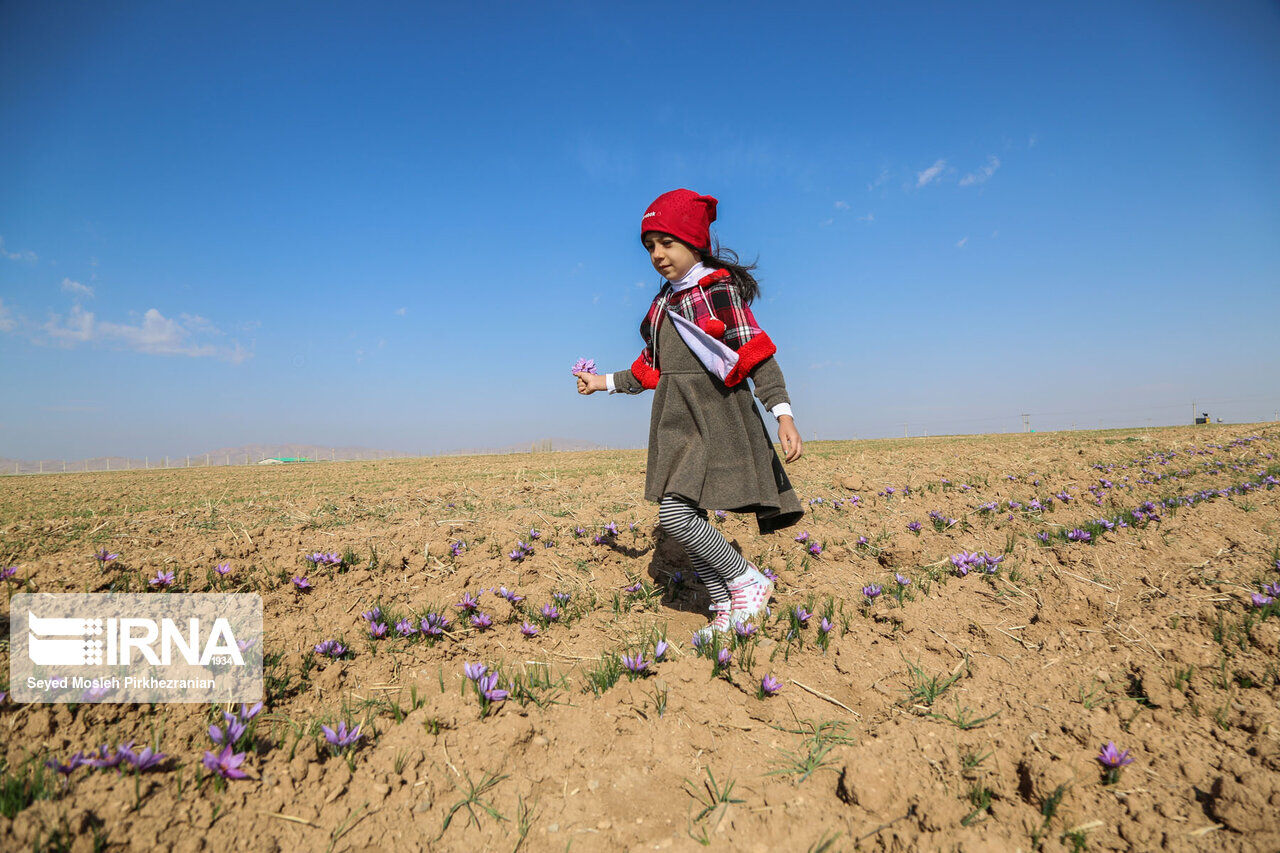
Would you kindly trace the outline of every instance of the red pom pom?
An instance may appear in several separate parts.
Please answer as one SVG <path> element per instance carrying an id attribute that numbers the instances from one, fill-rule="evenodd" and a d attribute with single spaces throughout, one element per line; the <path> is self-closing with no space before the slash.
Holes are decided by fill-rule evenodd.
<path id="1" fill-rule="evenodd" d="M 714 316 L 706 319 L 700 324 L 700 328 L 708 334 L 718 339 L 723 337 L 726 327 L 724 322 Z"/>

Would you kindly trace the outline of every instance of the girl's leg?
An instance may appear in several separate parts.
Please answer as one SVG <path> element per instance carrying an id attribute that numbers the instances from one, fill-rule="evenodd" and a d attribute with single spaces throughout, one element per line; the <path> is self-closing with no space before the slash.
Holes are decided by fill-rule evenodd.
<path id="1" fill-rule="evenodd" d="M 674 495 L 665 495 L 660 505 L 659 518 L 662 529 L 683 545 L 711 593 L 713 602 L 728 601 L 730 597 L 729 585 L 740 581 L 748 571 L 749 565 L 730 545 L 720 532 L 710 525 L 704 514 L 685 500 Z"/>

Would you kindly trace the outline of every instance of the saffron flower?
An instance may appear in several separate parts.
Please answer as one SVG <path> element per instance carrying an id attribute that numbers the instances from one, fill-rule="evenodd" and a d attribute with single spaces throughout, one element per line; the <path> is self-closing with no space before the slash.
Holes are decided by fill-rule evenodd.
<path id="1" fill-rule="evenodd" d="M 914 534 L 919 534 L 923 526 L 918 521 L 913 521 L 907 524 L 907 529 Z"/>
<path id="2" fill-rule="evenodd" d="M 364 620 L 371 622 L 382 621 L 382 612 L 380 608 L 376 606 L 368 611 L 363 612 L 361 615 Z"/>
<path id="3" fill-rule="evenodd" d="M 802 532 L 794 538 L 795 542 L 802 543 L 806 542 L 809 538 L 809 532 Z"/>
<path id="4" fill-rule="evenodd" d="M 566 592 L 553 592 L 553 598 L 562 606 L 566 604 L 570 599 L 570 594 Z"/>
<path id="5" fill-rule="evenodd" d="M 117 553 L 109 553 L 106 548 L 102 548 L 93 555 L 103 566 L 107 563 L 116 559 L 120 555 Z"/>
<path id="6" fill-rule="evenodd" d="M 233 753 L 232 746 L 226 745 L 218 755 L 210 751 L 206 751 L 203 758 L 203 765 L 212 772 L 224 779 L 242 779 L 247 778 L 247 774 L 239 769 L 245 758 L 246 753 Z"/>
<path id="7" fill-rule="evenodd" d="M 463 549 L 467 546 L 460 540 L 451 544 L 450 549 L 451 555 L 454 557 L 458 557 Z"/>
<path id="8" fill-rule="evenodd" d="M 781 682 L 776 679 L 769 674 L 765 674 L 761 680 L 759 696 L 763 698 L 767 696 L 774 696 L 779 692 L 782 686 Z"/>
<path id="9" fill-rule="evenodd" d="M 172 585 L 175 581 L 175 572 L 171 571 L 167 573 L 157 568 L 157 573 L 155 577 L 151 578 L 148 582 L 151 586 L 159 588 L 166 588 Z"/>
<path id="10" fill-rule="evenodd" d="M 869 541 L 866 536 L 859 536 L 856 542 L 856 545 L 861 546 L 869 546 Z"/>
<path id="11" fill-rule="evenodd" d="M 453 606 L 458 609 L 465 611 L 475 611 L 478 606 L 478 598 L 469 592 L 465 592 L 460 601 Z"/>
<path id="12" fill-rule="evenodd" d="M 1263 591 L 1266 595 L 1277 598 L 1280 598 L 1280 582 L 1274 582 L 1263 587 Z"/>
<path id="13" fill-rule="evenodd" d="M 388 627 L 385 623 L 379 622 L 371 622 L 368 627 L 369 633 L 372 638 L 379 639 L 384 638 L 387 633 Z"/>
<path id="14" fill-rule="evenodd" d="M 1085 542 L 1090 542 L 1093 536 L 1088 532 L 1080 528 L 1075 528 L 1067 534 L 1067 539 L 1074 541 Z"/>
<path id="15" fill-rule="evenodd" d="M 1118 781 L 1121 768 L 1133 762 L 1128 749 L 1120 751 L 1113 742 L 1109 741 L 1095 758 L 1106 771 L 1106 784 L 1113 784 Z"/>
<path id="16" fill-rule="evenodd" d="M 882 594 L 883 590 L 881 586 L 876 584 L 872 584 L 863 587 L 862 590 L 863 595 L 870 601 L 872 601 Z"/>
<path id="17" fill-rule="evenodd" d="M 311 584 L 306 576 L 295 575 L 290 580 L 299 591 L 305 591 L 311 588 Z"/>
<path id="18" fill-rule="evenodd" d="M 525 599 L 525 597 L 503 587 L 499 587 L 498 596 L 504 599 L 514 606 Z"/>
<path id="19" fill-rule="evenodd" d="M 230 573 L 231 569 L 229 562 L 224 562 L 214 566 L 214 571 L 220 576 L 225 576 Z"/>
<path id="20" fill-rule="evenodd" d="M 1257 593 L 1251 593 L 1251 600 L 1254 607 L 1261 608 L 1274 603 L 1276 599 L 1268 595 Z"/>
<path id="21" fill-rule="evenodd" d="M 1050 536 L 1047 532 L 1041 531 L 1036 534 L 1036 538 L 1043 544 L 1049 544 L 1050 540 Z"/>
<path id="22" fill-rule="evenodd" d="M 213 743 L 219 745 L 234 745 L 245 732 L 246 727 L 236 716 L 224 713 L 225 727 L 210 725 L 208 732 L 210 738 Z"/>
<path id="23" fill-rule="evenodd" d="M 531 540 L 537 540 L 541 535 L 540 531 L 535 529 L 531 529 L 529 533 Z"/>
<path id="24" fill-rule="evenodd" d="M 611 522 L 603 526 L 603 532 L 608 534 L 614 536 L 618 535 L 618 530 L 615 522 Z"/>
<path id="25" fill-rule="evenodd" d="M 659 640 L 655 645 L 653 653 L 653 657 L 655 662 L 662 660 L 666 653 L 669 647 L 667 642 L 664 640 Z"/>
<path id="26" fill-rule="evenodd" d="M 498 676 L 498 672 L 491 672 L 486 675 L 476 680 L 476 686 L 486 700 L 491 703 L 501 702 L 508 698 L 509 691 L 497 688 Z"/>
<path id="27" fill-rule="evenodd" d="M 711 641 L 708 633 L 696 632 L 692 634 L 691 644 L 696 652 L 700 652 Z"/>
<path id="28" fill-rule="evenodd" d="M 793 612 L 796 619 L 802 627 L 807 627 L 809 620 L 813 614 L 805 609 L 801 606 L 796 606 Z"/>
<path id="29" fill-rule="evenodd" d="M 320 642 L 314 646 L 314 653 L 333 658 L 340 658 L 348 652 L 347 648 L 338 640 L 331 639 Z"/>
<path id="30" fill-rule="evenodd" d="M 894 577 L 899 586 L 907 586 L 911 584 L 910 578 L 906 577 L 899 573 L 895 573 Z"/>
<path id="31" fill-rule="evenodd" d="M 149 746 L 136 753 L 126 747 L 118 749 L 118 752 L 123 752 L 123 759 L 127 762 L 136 770 L 140 772 L 153 768 L 165 760 L 167 754 L 154 752 Z"/>
<path id="32" fill-rule="evenodd" d="M 315 553 L 304 555 L 303 559 L 316 565 L 333 565 L 340 564 L 342 560 L 341 556 L 336 552 L 315 552 Z"/>
<path id="33" fill-rule="evenodd" d="M 623 591 L 632 594 L 639 593 L 642 588 L 642 583 L 639 581 L 636 582 L 623 588 Z"/>
<path id="34" fill-rule="evenodd" d="M 729 666 L 732 654 L 730 649 L 726 648 L 721 648 L 717 654 L 716 661 L 719 668 L 723 668 Z"/>
<path id="35" fill-rule="evenodd" d="M 470 617 L 470 622 L 472 626 L 481 631 L 488 629 L 492 626 L 492 618 L 483 612 L 477 612 Z"/>
<path id="36" fill-rule="evenodd" d="M 541 614 L 548 622 L 555 621 L 559 618 L 560 614 L 558 609 L 553 605 L 546 603 L 541 607 Z"/>
<path id="37" fill-rule="evenodd" d="M 594 359 L 580 358 L 574 364 L 571 373 L 574 374 L 581 372 L 598 375 Z"/>
<path id="38" fill-rule="evenodd" d="M 511 560 L 516 561 L 522 561 L 526 556 L 524 551 L 520 549 L 516 549 L 509 553 L 508 556 Z"/>
<path id="39" fill-rule="evenodd" d="M 64 777 L 64 781 L 76 769 L 86 763 L 85 757 L 82 752 L 77 752 L 69 758 L 66 764 L 62 764 L 55 759 L 50 759 L 45 762 L 45 766 L 56 771 Z"/>
<path id="40" fill-rule="evenodd" d="M 355 725 L 354 729 L 348 730 L 345 721 L 340 721 L 336 730 L 323 725 L 321 727 L 326 740 L 336 751 L 343 751 L 355 744 L 362 736 L 360 731 L 362 724 Z"/>
<path id="41" fill-rule="evenodd" d="M 718 521 L 724 521 L 726 517 L 726 513 L 722 510 L 717 510 L 713 513 Z"/>
<path id="42" fill-rule="evenodd" d="M 814 541 L 807 549 L 809 553 L 815 556 L 822 554 L 823 549 L 822 545 Z"/>
<path id="43" fill-rule="evenodd" d="M 523 635 L 527 637 L 531 637 L 535 636 L 539 633 L 539 629 L 534 625 L 525 620 L 521 626 L 520 630 Z"/>
<path id="44" fill-rule="evenodd" d="M 472 681 L 477 681 L 487 673 L 487 666 L 481 663 L 469 663 L 464 663 L 464 673 L 467 678 Z"/>
<path id="45" fill-rule="evenodd" d="M 748 639 L 757 633 L 758 627 L 753 623 L 735 622 L 733 626 L 734 631 L 737 637 L 744 640 Z"/>
<path id="46" fill-rule="evenodd" d="M 418 633 L 418 627 L 414 625 L 413 621 L 407 618 L 398 621 L 395 626 L 397 631 L 401 637 L 408 637 Z"/>
<path id="47" fill-rule="evenodd" d="M 633 656 L 627 655 L 622 655 L 622 663 L 624 667 L 633 677 L 646 674 L 649 664 L 640 653 Z"/>

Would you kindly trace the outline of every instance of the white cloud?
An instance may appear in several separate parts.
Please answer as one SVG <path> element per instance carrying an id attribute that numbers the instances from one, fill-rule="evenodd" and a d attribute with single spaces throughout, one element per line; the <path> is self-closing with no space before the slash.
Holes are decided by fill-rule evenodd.
<path id="1" fill-rule="evenodd" d="M 11 260 L 28 262 L 29 263 L 35 263 L 38 259 L 36 253 L 29 250 L 9 251 L 5 248 L 4 242 L 4 238 L 0 236 L 0 255 Z"/>
<path id="2" fill-rule="evenodd" d="M 396 309 L 395 314 L 398 316 L 405 316 L 407 313 L 407 307 L 401 307 Z"/>
<path id="3" fill-rule="evenodd" d="M 819 223 L 823 227 L 831 226 L 834 222 L 834 218 L 829 218 Z"/>
<path id="4" fill-rule="evenodd" d="M 882 167 L 876 179 L 872 182 L 868 183 L 867 190 L 871 191 L 887 183 L 891 177 L 888 169 Z"/>
<path id="5" fill-rule="evenodd" d="M 959 182 L 960 186 L 967 186 L 983 183 L 990 178 L 1001 165 L 999 158 L 994 155 L 989 155 L 987 164 L 976 172 L 965 175 Z"/>
<path id="6" fill-rule="evenodd" d="M 77 295 L 87 296 L 91 298 L 95 295 L 93 288 L 68 278 L 64 278 L 61 284 L 61 290 L 73 293 Z"/>
<path id="7" fill-rule="evenodd" d="M 850 206 L 847 202 L 843 201 L 836 201 L 834 204 L 835 209 L 840 210 L 848 210 Z"/>
<path id="8" fill-rule="evenodd" d="M 148 309 L 139 324 L 117 323 L 98 320 L 93 312 L 87 312 L 78 304 L 74 304 L 67 319 L 58 314 L 51 314 L 49 320 L 40 327 L 50 341 L 68 348 L 83 343 L 105 343 L 145 354 L 216 358 L 239 364 L 251 356 L 236 340 L 229 346 L 218 346 L 193 340 L 197 335 L 223 335 L 221 331 L 203 317 L 182 313 L 179 320 L 167 318 L 156 309 Z"/>
<path id="9" fill-rule="evenodd" d="M 955 244 L 957 248 L 964 248 L 969 238 L 966 234 L 966 236 L 962 238 Z"/>
<path id="10" fill-rule="evenodd" d="M 7 332 L 11 331 L 16 327 L 16 323 L 8 306 L 4 305 L 3 299 L 0 299 L 0 331 Z"/>
<path id="11" fill-rule="evenodd" d="M 871 212 L 869 212 L 864 216 L 857 217 L 859 222 L 865 222 L 869 223 L 874 221 L 874 214 Z"/>
<path id="12" fill-rule="evenodd" d="M 917 173 L 917 188 L 925 186 L 936 179 L 944 170 L 946 163 L 945 159 L 938 159 L 932 166 L 922 171 Z"/>

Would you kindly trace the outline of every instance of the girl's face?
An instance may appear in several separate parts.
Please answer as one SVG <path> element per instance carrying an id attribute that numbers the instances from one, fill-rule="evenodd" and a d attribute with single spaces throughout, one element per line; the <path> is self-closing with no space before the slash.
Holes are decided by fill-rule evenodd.
<path id="1" fill-rule="evenodd" d="M 643 245 L 649 250 L 651 261 L 655 269 L 669 281 L 676 281 L 683 277 L 699 260 L 698 255 L 681 241 L 668 234 L 654 231 L 645 233 L 642 238 Z"/>

